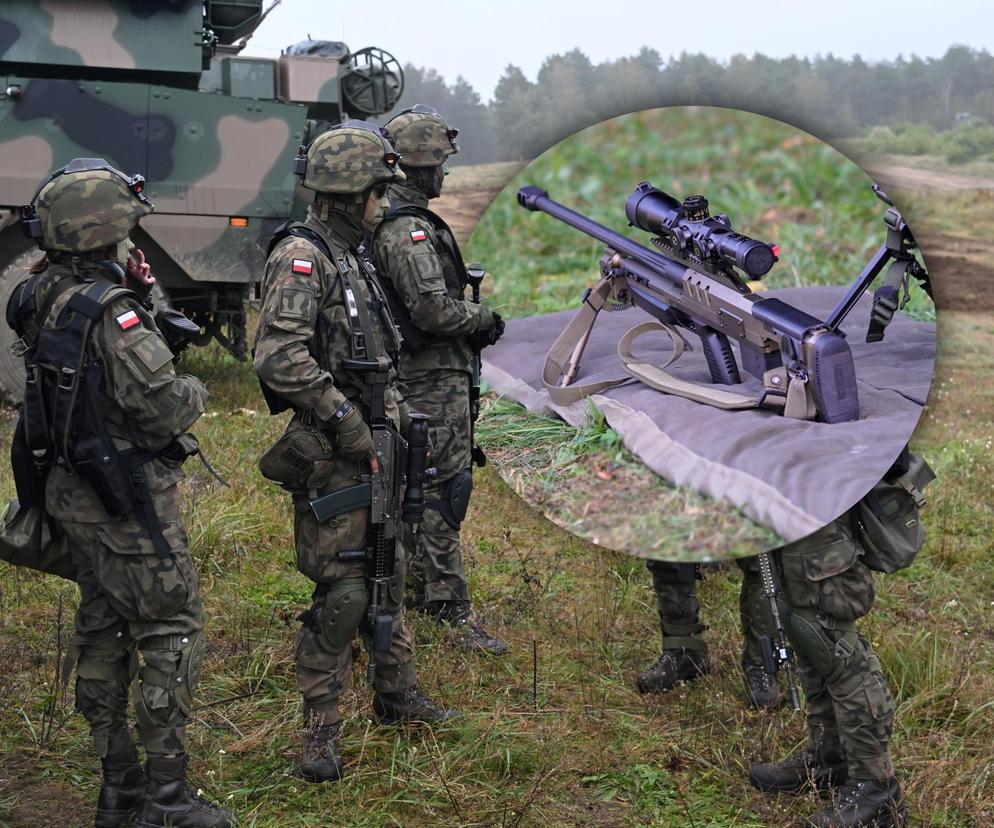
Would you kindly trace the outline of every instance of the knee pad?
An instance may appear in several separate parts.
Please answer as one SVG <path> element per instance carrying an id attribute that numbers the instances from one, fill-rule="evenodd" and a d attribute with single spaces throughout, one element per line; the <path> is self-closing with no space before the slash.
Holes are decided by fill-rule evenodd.
<path id="1" fill-rule="evenodd" d="M 314 631 L 322 648 L 331 653 L 338 654 L 346 650 L 350 645 L 363 619 L 369 600 L 365 579 L 349 578 L 341 580 L 330 586 L 325 594 L 314 603 L 321 603 L 313 608 Z"/>
<path id="2" fill-rule="evenodd" d="M 818 674 L 829 683 L 842 672 L 846 663 L 859 649 L 859 637 L 854 628 L 828 628 L 815 616 L 811 617 L 806 613 L 800 613 L 796 609 L 787 615 L 783 623 L 788 638 L 797 653 L 807 659 Z"/>
<path id="3" fill-rule="evenodd" d="M 472 470 L 466 470 L 455 475 L 440 486 L 439 498 L 431 503 L 431 507 L 436 509 L 447 525 L 454 530 L 458 531 L 467 514 L 473 486 Z"/>
<path id="4" fill-rule="evenodd" d="M 111 682 L 122 682 L 128 685 L 136 674 L 137 665 L 134 640 L 122 633 L 117 633 L 112 637 L 82 644 L 75 645 L 70 656 L 75 656 L 77 679 Z"/>
<path id="5" fill-rule="evenodd" d="M 145 639 L 142 646 L 143 664 L 138 672 L 138 681 L 133 692 L 133 701 L 139 726 L 142 730 L 165 727 L 180 723 L 188 717 L 192 708 L 195 690 L 202 674 L 206 643 L 203 631 L 193 633 Z"/>

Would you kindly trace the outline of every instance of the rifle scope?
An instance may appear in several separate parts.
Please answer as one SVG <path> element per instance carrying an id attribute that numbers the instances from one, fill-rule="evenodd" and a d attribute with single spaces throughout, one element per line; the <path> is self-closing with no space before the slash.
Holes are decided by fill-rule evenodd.
<path id="1" fill-rule="evenodd" d="M 691 252 L 704 261 L 718 259 L 721 263 L 739 268 L 753 279 L 760 279 L 771 269 L 777 260 L 778 250 L 775 245 L 759 241 L 732 231 L 729 220 L 723 215 L 712 217 L 709 212 L 707 199 L 699 195 L 690 196 L 682 203 L 645 180 L 636 187 L 626 204 L 626 215 L 630 224 L 657 235 L 674 244 L 681 254 Z"/>

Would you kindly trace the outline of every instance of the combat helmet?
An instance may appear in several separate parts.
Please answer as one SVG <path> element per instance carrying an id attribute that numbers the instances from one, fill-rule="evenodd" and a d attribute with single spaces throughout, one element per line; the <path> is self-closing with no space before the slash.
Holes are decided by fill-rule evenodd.
<path id="1" fill-rule="evenodd" d="M 427 105 L 419 104 L 398 114 L 385 125 L 395 149 L 402 155 L 404 164 L 410 167 L 436 167 L 445 163 L 447 157 L 458 152 L 458 147 L 455 141 L 459 129 L 449 127 L 435 108 Z"/>
<path id="2" fill-rule="evenodd" d="M 55 172 L 39 189 L 30 203 L 22 209 L 22 223 L 25 235 L 36 240 L 42 250 L 80 253 L 99 250 L 116 245 L 126 245 L 129 235 L 139 220 L 153 211 L 154 207 L 144 193 L 145 179 L 140 175 L 128 176 L 101 158 L 77 158 Z"/>
<path id="3" fill-rule="evenodd" d="M 306 146 L 302 146 L 295 160 L 294 173 L 300 177 L 302 186 L 320 193 L 361 193 L 378 184 L 401 181 L 407 178 L 398 166 L 400 156 L 391 144 L 382 128 L 367 121 L 351 120 L 335 126 L 318 136 Z"/>

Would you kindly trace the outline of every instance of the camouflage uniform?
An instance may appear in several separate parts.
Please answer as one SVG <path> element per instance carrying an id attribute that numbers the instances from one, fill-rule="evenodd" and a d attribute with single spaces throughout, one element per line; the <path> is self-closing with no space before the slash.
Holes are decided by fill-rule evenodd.
<path id="1" fill-rule="evenodd" d="M 390 211 L 372 238 L 372 253 L 380 277 L 414 330 L 400 326 L 408 340 L 401 352 L 398 368 L 400 388 L 411 407 L 429 416 L 437 478 L 425 488 L 428 503 L 454 502 L 453 492 L 464 491 L 467 504 L 472 480 L 472 426 L 470 412 L 470 391 L 474 354 L 467 336 L 494 329 L 495 317 L 487 307 L 465 300 L 466 270 L 457 244 L 446 224 L 428 209 L 429 198 L 439 194 L 446 157 L 455 152 L 454 135 L 434 110 L 420 106 L 394 117 L 387 125 L 409 180 L 389 186 Z M 458 507 L 446 519 L 438 508 L 429 508 L 412 544 L 411 572 L 415 605 L 468 628 L 463 633 L 464 644 L 493 652 L 503 652 L 507 645 L 481 631 L 471 613 L 469 591 L 457 526 L 464 514 Z"/>
<path id="2" fill-rule="evenodd" d="M 204 615 L 179 506 L 177 484 L 184 476 L 179 465 L 159 458 L 143 466 L 171 555 L 159 557 L 144 525 L 132 514 L 120 519 L 110 516 L 89 483 L 59 465 L 52 468 L 46 484 L 46 509 L 68 535 L 81 593 L 73 647 L 78 651 L 76 705 L 89 721 L 98 754 L 103 757 L 130 742 L 126 723 L 127 689 L 133 674 L 136 648 L 141 651 L 143 664 L 134 690 L 139 733 L 148 753 L 181 753 L 185 748 L 185 724 L 202 663 Z M 135 301 L 123 300 L 110 306 L 90 337 L 91 355 L 105 365 L 104 416 L 118 449 L 160 450 L 186 431 L 204 411 L 208 391 L 196 377 L 174 373 L 171 354 L 147 311 Z M 39 304 L 55 283 L 74 272 L 69 265 L 51 264 L 37 284 L 36 297 Z M 77 278 L 104 278 L 102 267 L 84 263 L 75 267 Z M 75 291 L 70 288 L 57 299 L 46 327 L 52 327 L 61 309 Z M 131 311 L 141 322 L 125 329 L 115 320 Z"/>
<path id="3" fill-rule="evenodd" d="M 388 367 L 400 341 L 377 283 L 356 257 L 361 236 L 378 222 L 387 203 L 382 190 L 386 182 L 402 178 L 392 148 L 375 125 L 351 121 L 319 135 L 298 157 L 296 171 L 305 186 L 317 192 L 305 223 L 286 229 L 270 251 L 262 286 L 262 306 L 253 363 L 267 393 L 292 406 L 295 412 L 287 430 L 316 429 L 336 450 L 323 460 L 320 473 L 286 486 L 293 491 L 296 558 L 299 570 L 316 584 L 310 609 L 302 614 L 295 652 L 298 687 L 304 699 L 305 742 L 299 770 L 311 782 L 338 779 L 342 770 L 337 748 L 340 697 L 351 675 L 352 640 L 360 629 L 374 665 L 374 714 L 382 721 L 441 721 L 454 714 L 436 707 L 416 689 L 413 644 L 403 618 L 404 550 L 398 543 L 395 573 L 388 586 L 384 609 L 393 619 L 389 651 L 373 654 L 366 610 L 370 599 L 364 562 L 339 560 L 339 553 L 366 549 L 369 506 L 318 523 L 309 505 L 310 499 L 355 485 L 370 472 L 373 444 L 367 424 L 370 414 L 367 382 L 344 364 L 349 359 L 377 360 Z M 409 412 L 396 388 L 392 366 L 385 394 L 385 416 L 401 431 Z"/>
<path id="4" fill-rule="evenodd" d="M 708 670 L 708 647 L 701 634 L 707 627 L 700 621 L 700 606 L 696 593 L 696 581 L 702 578 L 700 565 L 652 560 L 646 563 L 652 576 L 663 639 L 662 644 L 663 654 L 655 666 L 639 676 L 639 689 L 643 692 L 652 692 L 664 688 L 675 673 L 683 673 L 678 677 L 686 681 Z M 763 593 L 755 557 L 735 561 L 743 576 L 740 594 L 740 615 L 743 643 L 741 660 L 748 700 L 755 706 L 770 707 L 782 699 L 778 686 L 763 671 L 759 638 L 773 633 L 774 627 L 767 599 Z"/>
<path id="5" fill-rule="evenodd" d="M 785 624 L 796 653 L 798 671 L 805 694 L 807 725 L 810 743 L 820 752 L 846 757 L 851 778 L 885 781 L 895 776 L 889 750 L 895 707 L 878 659 L 868 641 L 856 630 L 855 621 L 868 613 L 875 597 L 872 573 L 860 559 L 862 549 L 851 533 L 849 514 L 808 537 L 781 548 L 779 555 L 783 587 L 791 613 L 820 628 L 833 649 L 830 659 L 814 661 L 793 623 Z"/>
<path id="6" fill-rule="evenodd" d="M 76 668 L 76 705 L 87 719 L 104 771 L 96 825 L 121 825 L 137 811 L 137 826 L 228 826 L 230 814 L 190 793 L 185 786 L 186 726 L 204 659 L 204 614 L 180 509 L 177 484 L 184 476 L 180 466 L 188 451 L 174 442 L 203 414 L 208 392 L 198 378 L 174 372 L 173 355 L 148 311 L 131 292 L 121 292 L 92 321 L 81 375 L 102 366 L 100 414 L 103 431 L 125 459 L 137 453 L 129 468 L 132 482 L 141 474 L 146 485 L 136 484 L 137 500 L 148 494 L 155 518 L 138 506 L 122 516 L 113 516 L 87 477 L 73 471 L 56 431 L 56 379 L 45 379 L 50 351 L 27 350 L 26 361 L 39 360 L 34 370 L 43 403 L 26 396 L 24 416 L 34 418 L 42 404 L 54 463 L 47 474 L 44 496 L 45 509 L 66 537 L 81 594 L 71 652 Z M 69 342 L 69 325 L 59 319 L 64 310 L 71 319 L 77 312 L 71 302 L 97 282 L 116 283 L 128 261 L 128 231 L 153 208 L 141 194 L 143 179 L 127 178 L 98 159 L 76 159 L 44 185 L 25 219 L 25 228 L 47 252 L 46 264 L 33 279 L 34 318 L 21 292 L 14 294 L 21 310 L 8 312 L 31 344 Z M 129 684 L 140 736 L 148 757 L 148 783 L 140 766 L 127 722 Z M 88 407 L 78 378 L 73 412 Z M 76 464 L 79 434 L 73 432 L 67 449 Z M 58 388 L 65 388 L 66 376 L 59 376 Z M 44 320 L 36 316 L 48 304 Z"/>
<path id="7" fill-rule="evenodd" d="M 308 240 L 291 236 L 278 243 L 269 257 L 262 286 L 263 300 L 255 352 L 255 369 L 266 384 L 293 405 L 296 412 L 290 428 L 301 422 L 328 423 L 346 399 L 360 407 L 362 388 L 351 375 L 337 370 L 342 361 L 350 357 L 351 331 L 348 320 L 344 282 L 335 265 Z M 319 525 L 309 507 L 309 499 L 354 485 L 368 469 L 368 461 L 336 458 L 331 478 L 315 491 L 294 493 L 296 561 L 299 570 L 317 584 L 312 606 L 296 639 L 297 678 L 308 721 L 318 719 L 330 725 L 339 721 L 338 701 L 351 674 L 351 639 L 362 622 L 367 598 L 363 563 L 339 563 L 336 552 L 361 548 L 365 545 L 368 508 L 358 509 Z M 401 553 L 389 593 L 389 608 L 395 619 L 391 651 L 377 658 L 374 686 L 378 692 L 394 692 L 415 686 L 413 645 L 403 620 L 404 561 Z M 362 232 L 333 212 L 322 222 L 312 209 L 305 225 L 318 233 L 347 266 L 360 293 L 355 299 L 372 307 L 373 289 L 354 255 Z M 379 339 L 366 346 L 383 354 L 391 348 L 380 324 L 371 333 Z M 391 389 L 387 415 L 400 427 L 399 396 Z M 314 346 L 319 314 L 331 323 L 331 330 L 320 338 L 320 351 Z M 331 616 L 349 611 L 350 623 L 328 633 Z M 309 263 L 307 273 L 294 271 L 294 261 Z"/>

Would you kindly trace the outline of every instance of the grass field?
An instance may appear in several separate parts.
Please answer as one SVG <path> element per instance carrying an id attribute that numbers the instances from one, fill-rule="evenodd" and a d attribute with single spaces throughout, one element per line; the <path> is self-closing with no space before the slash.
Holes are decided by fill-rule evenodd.
<path id="1" fill-rule="evenodd" d="M 523 210 L 516 202 L 516 189 L 528 183 L 543 187 L 551 197 L 648 247 L 651 234 L 628 226 L 623 207 L 634 186 L 645 177 L 677 199 L 696 191 L 709 196 L 712 213 L 727 212 L 736 231 L 780 244 L 780 260 L 763 283 L 768 288 L 851 283 L 884 239 L 884 204 L 871 193 L 867 176 L 841 153 L 796 129 L 760 116 L 717 109 L 684 107 L 627 115 L 578 132 L 515 174 L 490 206 L 468 243 L 466 257 L 484 262 L 495 275 L 490 301 L 504 315 L 515 318 L 575 308 L 584 288 L 595 283 L 603 245 L 548 216 Z M 651 557 L 666 556 L 697 560 L 753 554 L 776 544 L 777 536 L 732 505 L 674 485 L 652 473 L 627 451 L 594 412 L 588 427 L 578 432 L 553 418 L 529 413 L 520 406 L 500 399 L 486 408 L 480 429 L 495 446 L 494 461 L 518 493 L 560 525 L 602 545 Z M 934 320 L 934 309 L 924 293 L 916 290 L 906 312 Z M 654 503 L 632 519 L 631 503 Z"/>
<path id="2" fill-rule="evenodd" d="M 250 369 L 210 349 L 187 356 L 183 367 L 206 377 L 213 394 L 208 412 L 195 429 L 216 467 L 236 485 L 220 490 L 194 463 L 183 492 L 192 545 L 209 614 L 210 649 L 192 730 L 193 776 L 206 792 L 236 810 L 245 826 L 495 826 L 642 825 L 741 828 L 791 825 L 821 805 L 814 797 L 766 799 L 746 785 L 747 764 L 783 754 L 802 742 L 802 717 L 789 712 L 755 713 L 744 710 L 738 671 L 737 576 L 734 569 L 712 572 L 701 588 L 714 669 L 706 679 L 658 698 L 643 699 L 631 689 L 636 671 L 657 656 L 659 640 L 648 576 L 639 560 L 591 548 L 530 510 L 490 467 L 479 476 L 464 537 L 476 602 L 512 649 L 499 661 L 462 654 L 421 617 L 413 620 L 422 686 L 467 714 L 459 723 L 432 731 L 375 728 L 367 723 L 368 693 L 360 681 L 348 698 L 344 744 L 348 777 L 338 784 L 313 787 L 292 776 L 300 712 L 290 662 L 296 615 L 308 602 L 309 583 L 294 571 L 288 499 L 255 472 L 255 459 L 281 433 L 282 419 L 265 416 Z M 994 567 L 989 546 L 994 530 L 994 474 L 989 465 L 994 431 L 994 321 L 983 311 L 961 310 L 940 315 L 940 365 L 928 410 L 914 442 L 941 475 L 929 492 L 929 543 L 913 569 L 879 580 L 878 607 L 861 627 L 876 645 L 898 702 L 894 750 L 906 791 L 921 827 L 980 828 L 994 822 L 994 767 L 990 735 L 994 726 Z M 70 630 L 76 590 L 67 583 L 0 566 L 0 826 L 89 826 L 99 780 L 83 722 L 53 678 Z M 606 442 L 609 457 L 617 451 L 608 433 L 592 428 L 586 439 Z M 8 448 L 13 423 L 7 418 L 0 429 L 0 452 Z M 921 226 L 930 233 L 947 232 L 924 211 Z M 983 201 L 973 211 L 964 203 L 966 218 L 983 220 Z M 9 496 L 13 485 L 4 471 L 0 494 Z"/>

